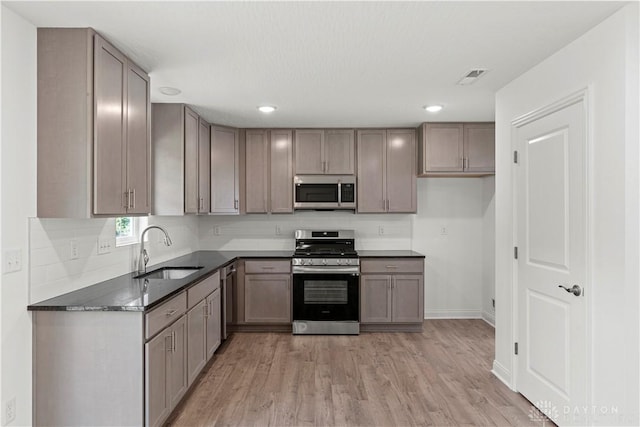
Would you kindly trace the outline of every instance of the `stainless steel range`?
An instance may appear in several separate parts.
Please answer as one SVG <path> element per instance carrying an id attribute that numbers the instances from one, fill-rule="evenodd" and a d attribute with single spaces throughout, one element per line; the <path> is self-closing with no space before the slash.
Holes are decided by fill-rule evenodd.
<path id="1" fill-rule="evenodd" d="M 359 276 L 360 272 L 359 261 L 355 248 L 355 233 L 351 230 L 297 230 L 295 234 L 296 246 L 292 262 L 293 282 L 293 334 L 344 334 L 355 335 L 359 334 Z"/>

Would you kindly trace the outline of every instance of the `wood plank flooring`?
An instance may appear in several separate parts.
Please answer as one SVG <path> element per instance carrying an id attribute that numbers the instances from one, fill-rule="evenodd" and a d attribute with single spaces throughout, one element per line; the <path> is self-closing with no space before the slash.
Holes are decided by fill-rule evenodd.
<path id="1" fill-rule="evenodd" d="M 494 330 L 482 320 L 427 320 L 422 333 L 364 333 L 358 336 L 294 336 L 283 333 L 236 333 L 220 348 L 192 391 L 174 413 L 168 424 L 174 426 L 353 426 L 478 425 L 482 426 L 541 425 L 530 420 L 531 404 L 520 395 L 511 391 L 490 373 L 494 351 Z"/>

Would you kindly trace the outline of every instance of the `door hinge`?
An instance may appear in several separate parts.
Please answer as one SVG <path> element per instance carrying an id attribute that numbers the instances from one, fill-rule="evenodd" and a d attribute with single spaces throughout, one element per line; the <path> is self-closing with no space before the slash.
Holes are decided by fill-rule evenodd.
<path id="1" fill-rule="evenodd" d="M 518 247 L 514 247 L 514 259 L 518 259 Z"/>
<path id="2" fill-rule="evenodd" d="M 516 341 L 514 344 L 514 354 L 517 355 L 518 355 L 518 344 Z"/>
<path id="3" fill-rule="evenodd" d="M 519 152 L 515 151 L 513 153 L 513 161 L 516 165 L 518 162 L 518 153 Z"/>

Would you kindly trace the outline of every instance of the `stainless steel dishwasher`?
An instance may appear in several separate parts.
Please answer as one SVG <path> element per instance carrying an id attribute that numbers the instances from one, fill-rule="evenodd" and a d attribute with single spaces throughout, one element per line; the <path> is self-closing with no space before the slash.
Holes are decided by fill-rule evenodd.
<path id="1" fill-rule="evenodd" d="M 222 333 L 221 335 L 223 340 L 227 339 L 231 325 L 235 324 L 236 315 L 234 302 L 237 298 L 236 293 L 236 264 L 232 263 L 223 268 L 221 272 L 222 305 L 221 316 Z"/>

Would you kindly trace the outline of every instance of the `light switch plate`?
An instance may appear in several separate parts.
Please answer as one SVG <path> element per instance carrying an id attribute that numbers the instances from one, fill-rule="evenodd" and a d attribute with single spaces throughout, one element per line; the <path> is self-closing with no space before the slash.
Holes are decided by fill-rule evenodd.
<path id="1" fill-rule="evenodd" d="M 22 253 L 21 249 L 3 250 L 2 269 L 4 274 L 20 271 L 22 268 Z"/>
<path id="2" fill-rule="evenodd" d="M 98 255 L 106 254 L 111 252 L 112 250 L 112 246 L 113 244 L 112 239 L 108 238 L 98 238 L 98 247 L 97 251 Z"/>

